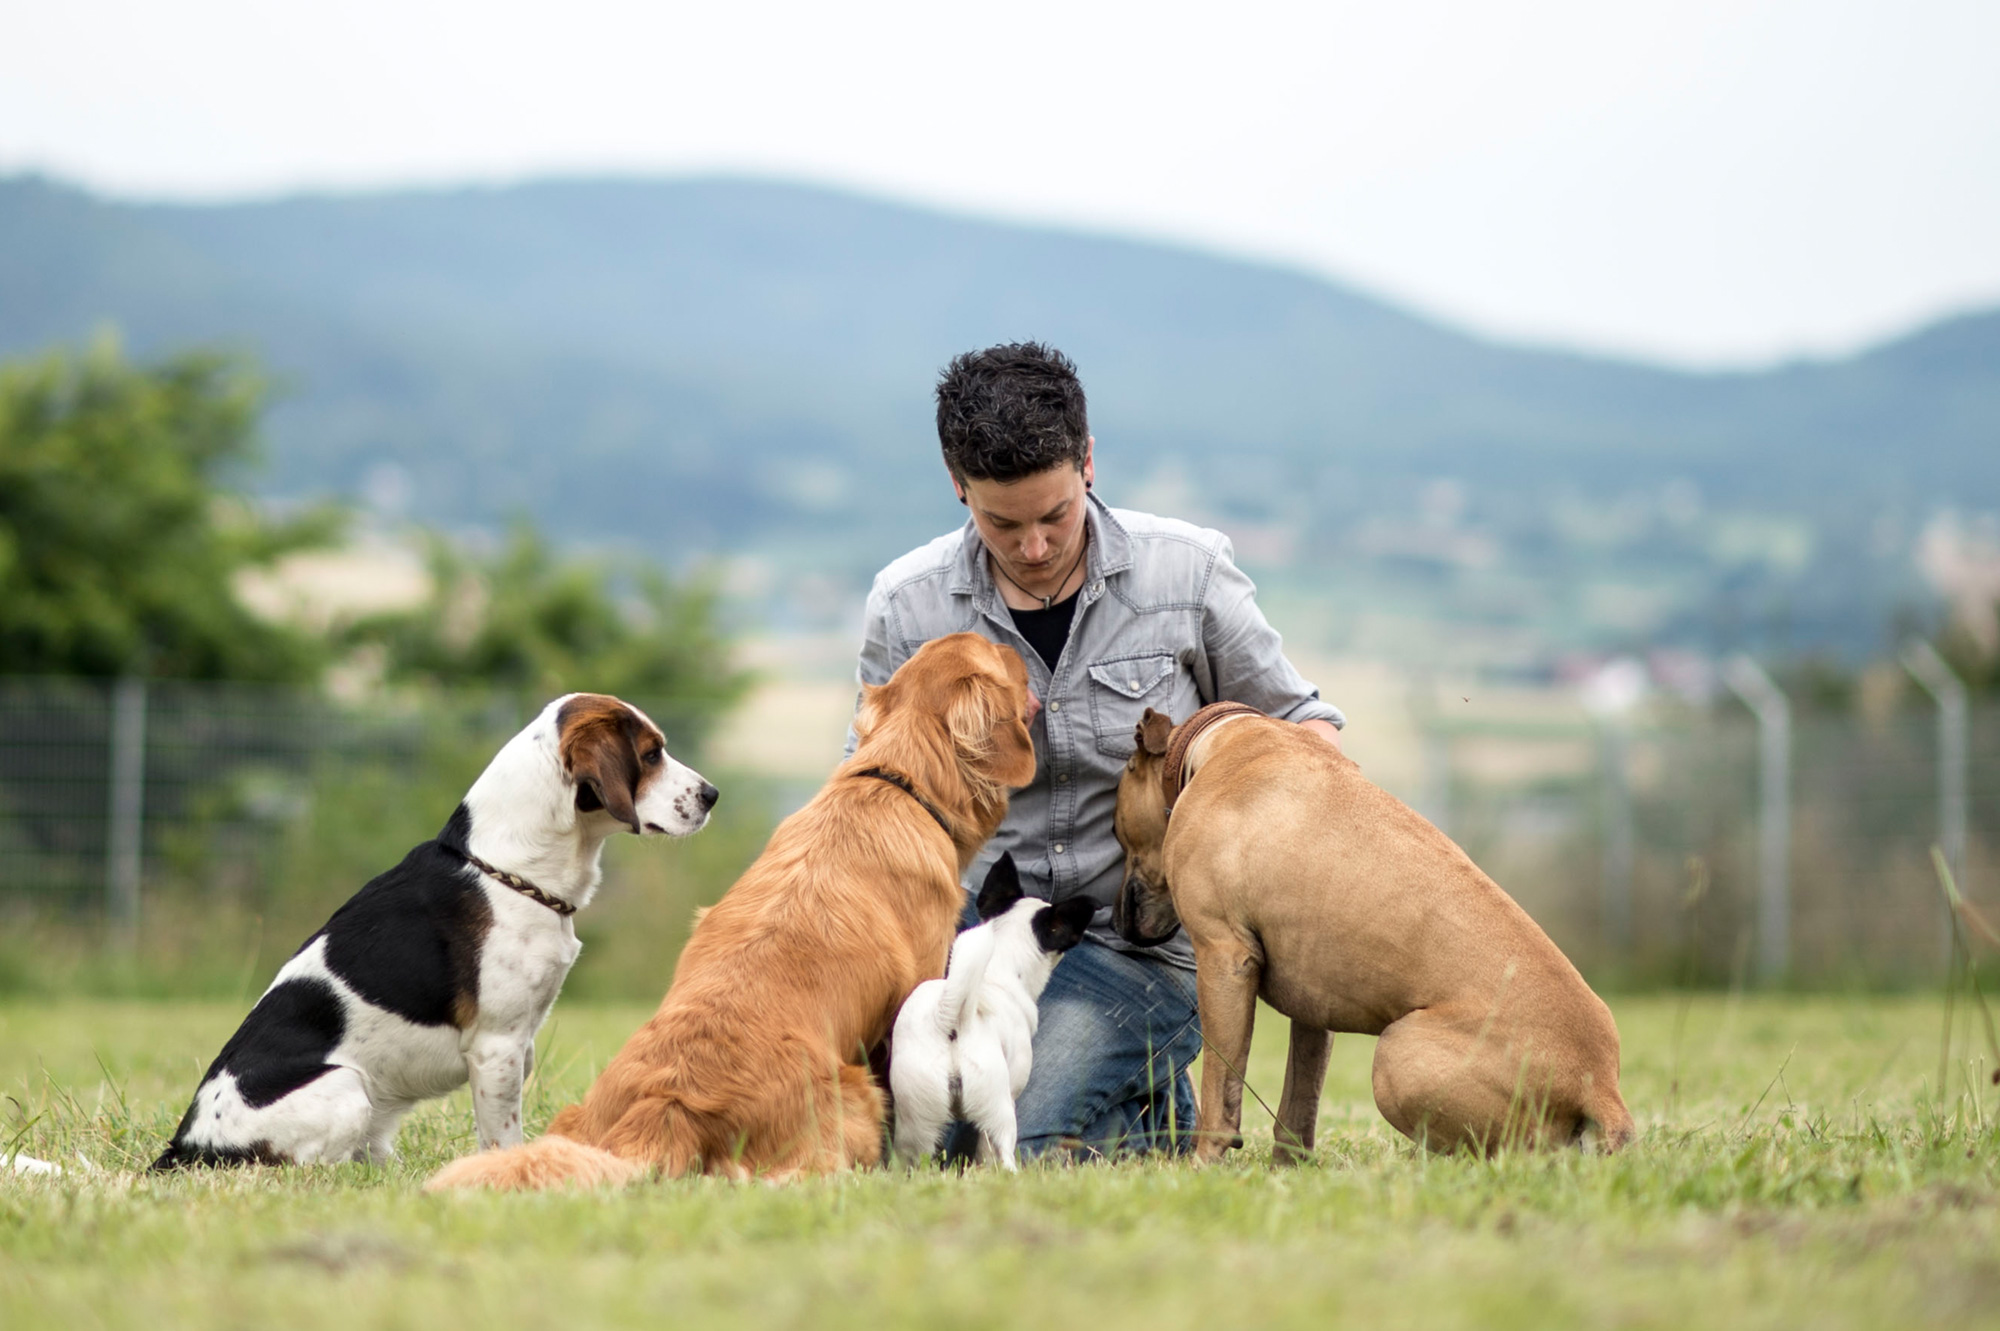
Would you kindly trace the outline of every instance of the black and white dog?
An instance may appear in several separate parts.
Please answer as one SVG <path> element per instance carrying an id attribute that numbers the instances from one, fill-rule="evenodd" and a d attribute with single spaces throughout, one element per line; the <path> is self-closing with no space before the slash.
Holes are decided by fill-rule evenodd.
<path id="1" fill-rule="evenodd" d="M 473 785 L 436 840 L 416 846 L 400 865 L 365 885 L 289 960 L 209 1069 L 155 1170 L 246 1163 L 304 1163 L 388 1159 L 402 1118 L 412 1106 L 470 1082 L 480 1148 L 512 1146 L 522 1140 L 521 1093 L 534 1056 L 533 1041 L 580 949 L 570 916 L 590 900 L 599 883 L 601 846 L 613 833 L 688 835 L 702 828 L 719 794 L 702 776 L 668 756 L 660 729 L 639 710 L 609 695 L 574 694 L 555 700 L 503 747 Z"/>
<path id="2" fill-rule="evenodd" d="M 1022 895 L 1016 863 L 1009 852 L 992 865 L 976 901 L 981 924 L 956 936 L 944 979 L 921 982 L 905 1001 L 894 1024 L 890 1070 L 896 1154 L 910 1162 L 935 1152 L 951 1122 L 964 1120 L 979 1129 L 979 1158 L 996 1159 L 1008 1171 L 1017 1170 L 1015 1102 L 1032 1071 L 1032 1041 L 1038 1026 L 1038 1000 L 1061 956 L 1081 940 L 1096 908 L 1086 897 L 1055 904 Z"/>

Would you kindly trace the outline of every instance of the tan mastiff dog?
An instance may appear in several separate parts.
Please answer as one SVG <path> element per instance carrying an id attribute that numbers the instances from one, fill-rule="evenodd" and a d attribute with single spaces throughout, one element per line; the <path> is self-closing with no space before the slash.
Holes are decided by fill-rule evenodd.
<path id="1" fill-rule="evenodd" d="M 1584 1144 L 1589 1133 L 1606 1150 L 1626 1144 L 1634 1126 L 1618 1091 L 1619 1039 L 1610 1011 L 1534 921 L 1436 827 L 1363 777 L 1358 766 L 1318 736 L 1235 703 L 1206 707 L 1181 727 L 1148 708 L 1119 787 L 1115 827 L 1127 855 L 1126 877 L 1114 905 L 1114 925 L 1134 944 L 1157 944 L 1185 927 L 1196 954 L 1200 1024 L 1208 1049 L 1203 1070 L 1195 1159 L 1212 1160 L 1240 1141 L 1242 1081 L 1258 996 L 1292 1020 L 1289 1058 L 1276 1131 L 1278 1162 L 1309 1156 L 1333 1031 L 1378 1035 L 1372 1081 L 1377 1108 L 1399 1132 L 1436 1150 Z"/>

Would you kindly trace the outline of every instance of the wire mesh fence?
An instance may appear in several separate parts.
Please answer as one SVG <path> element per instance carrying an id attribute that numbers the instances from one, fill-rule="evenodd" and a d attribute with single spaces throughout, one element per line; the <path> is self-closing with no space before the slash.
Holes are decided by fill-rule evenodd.
<path id="1" fill-rule="evenodd" d="M 530 704 L 512 696 L 458 693 L 350 705 L 293 689 L 148 681 L 137 700 L 104 681 L 0 679 L 0 909 L 144 926 L 140 900 L 228 897 L 258 909 L 290 899 L 326 910 L 434 830 L 493 751 L 526 721 Z M 1684 709 L 1616 730 L 1600 726 L 1432 725 L 1422 739 L 1427 777 L 1414 798 L 1594 976 L 1713 983 L 1760 979 L 1760 902 L 1769 887 L 1760 849 L 1760 756 L 1756 727 L 1740 708 Z M 1884 717 L 1802 716 L 1791 726 L 1783 967 L 1767 979 L 1895 983 L 1938 974 L 1944 947 L 1944 912 L 1929 854 L 1942 832 L 1936 717 L 1911 710 Z M 2000 884 L 2000 708 L 1973 708 L 1966 729 L 1970 774 L 1962 884 L 1989 912 Z"/>
<path id="2" fill-rule="evenodd" d="M 129 910 L 120 880 L 121 823 L 130 823 L 131 870 L 145 889 L 277 890 L 257 879 L 269 856 L 333 782 L 361 769 L 392 780 L 399 772 L 419 782 L 423 756 L 442 745 L 489 753 L 527 719 L 524 705 L 500 695 L 425 699 L 424 704 L 348 706 L 309 691 L 256 685 L 0 678 L 0 902 L 62 912 Z"/>
<path id="3" fill-rule="evenodd" d="M 1503 726 L 1434 735 L 1430 751 L 1444 754 L 1445 774 L 1426 783 L 1445 792 L 1445 827 L 1587 971 L 1644 979 L 1721 983 L 1787 978 L 1811 982 L 1899 983 L 1940 975 L 1948 947 L 1947 912 L 1930 852 L 1943 841 L 1948 809 L 1939 779 L 1937 720 L 1918 711 L 1870 720 L 1845 715 L 1796 717 L 1792 724 L 1778 939 L 1770 939 L 1762 764 L 1757 727 L 1739 708 L 1684 712 L 1617 734 L 1599 726 L 1509 735 Z M 1970 715 L 1968 831 L 1959 867 L 1961 885 L 1991 917 L 2000 870 L 2000 709 L 1984 708 Z M 1482 748 L 1506 747 L 1513 761 L 1496 778 Z M 1760 967 L 1760 957 L 1781 958 L 1774 969 Z"/>

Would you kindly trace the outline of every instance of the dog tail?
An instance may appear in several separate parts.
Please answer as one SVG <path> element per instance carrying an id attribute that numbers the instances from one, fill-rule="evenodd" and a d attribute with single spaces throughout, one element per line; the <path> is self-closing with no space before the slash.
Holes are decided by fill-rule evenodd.
<path id="1" fill-rule="evenodd" d="M 981 987 L 995 948 L 994 932 L 989 928 L 979 927 L 960 934 L 952 947 L 937 1014 L 940 1031 L 949 1034 L 961 1028 Z"/>
<path id="2" fill-rule="evenodd" d="M 519 1146 L 462 1157 L 445 1166 L 424 1184 L 424 1192 L 483 1188 L 497 1191 L 546 1190 L 561 1187 L 587 1188 L 624 1185 L 650 1172 L 650 1166 L 562 1136 L 549 1134 Z"/>

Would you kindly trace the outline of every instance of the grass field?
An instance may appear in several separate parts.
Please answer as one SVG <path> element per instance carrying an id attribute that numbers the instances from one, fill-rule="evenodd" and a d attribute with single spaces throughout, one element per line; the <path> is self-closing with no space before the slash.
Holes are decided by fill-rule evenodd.
<path id="1" fill-rule="evenodd" d="M 1339 1323 L 1436 1327 L 2000 1325 L 2000 1089 L 1961 1005 L 1947 1095 L 1935 1095 L 1944 1012 L 1934 999 L 1694 996 L 1616 1001 L 1625 1047 L 1625 1092 L 1644 1135 L 1621 1157 L 1425 1158 L 1385 1128 L 1368 1099 L 1369 1039 L 1338 1037 L 1314 1166 L 1269 1170 L 1270 1119 L 1246 1099 L 1250 1147 L 1219 1169 L 1145 1163 L 961 1176 L 883 1172 L 785 1188 L 683 1181 L 602 1194 L 428 1198 L 416 1186 L 435 1165 L 472 1145 L 464 1094 L 419 1111 L 404 1130 L 400 1162 L 154 1179 L 134 1173 L 162 1144 L 203 1068 L 242 1013 L 236 1005 L 71 1003 L 0 1006 L 1 1148 L 70 1161 L 81 1151 L 101 1172 L 51 1180 L 0 1175 L 0 1326 L 35 1327 L 675 1326 L 1263 1327 Z M 562 1005 L 545 1033 L 530 1126 L 576 1095 L 645 1009 Z M 1264 1014 L 1250 1084 L 1275 1105 L 1282 1067 L 1283 1022 Z"/>

